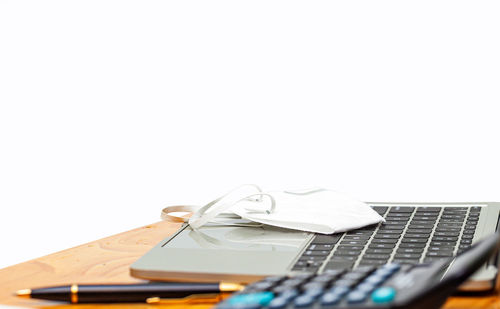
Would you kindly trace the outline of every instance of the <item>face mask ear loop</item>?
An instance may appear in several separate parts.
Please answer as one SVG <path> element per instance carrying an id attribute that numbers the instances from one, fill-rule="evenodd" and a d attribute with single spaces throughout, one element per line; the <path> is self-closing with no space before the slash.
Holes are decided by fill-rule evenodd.
<path id="1" fill-rule="evenodd" d="M 256 193 L 258 194 L 253 194 L 248 196 L 244 198 L 239 200 L 232 205 L 234 205 L 240 202 L 245 200 L 249 200 L 252 197 L 257 196 L 261 196 L 259 197 L 265 196 L 269 197 L 269 198 L 271 202 L 271 206 L 269 210 L 261 211 L 258 210 L 245 208 L 247 211 L 251 211 L 253 213 L 264 213 L 269 214 L 274 213 L 276 205 L 276 204 L 275 200 L 273 196 L 267 193 Z M 262 202 L 262 198 L 258 199 L 257 200 L 257 201 Z"/>
<path id="2" fill-rule="evenodd" d="M 230 196 L 237 191 L 243 188 L 248 186 L 253 187 L 260 192 L 263 192 L 257 185 L 253 184 L 246 184 L 238 187 L 230 191 L 224 195 L 203 206 L 190 217 L 189 221 L 189 225 L 194 229 L 198 228 L 202 226 L 216 217 L 217 215 L 233 206 L 235 202 L 224 203 L 220 202 L 224 199 Z M 213 208 L 210 212 L 206 212 L 212 208 Z M 262 199 L 258 199 L 259 201 Z"/>

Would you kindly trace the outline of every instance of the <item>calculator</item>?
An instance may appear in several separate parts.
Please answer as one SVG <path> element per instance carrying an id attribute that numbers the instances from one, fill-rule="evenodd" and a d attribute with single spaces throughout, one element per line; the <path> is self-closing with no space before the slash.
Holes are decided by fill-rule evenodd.
<path id="1" fill-rule="evenodd" d="M 306 273 L 287 276 L 276 276 L 268 277 L 247 286 L 241 291 L 234 294 L 217 305 L 216 309 L 278 309 L 309 308 L 313 309 L 344 308 L 348 309 L 361 308 L 438 308 L 445 302 L 447 297 L 454 293 L 458 286 L 477 270 L 482 265 L 489 262 L 498 250 L 500 246 L 500 233 L 495 233 L 462 252 L 458 256 L 443 260 L 421 264 L 389 263 L 382 265 L 363 265 L 353 268 L 341 268 L 328 270 L 320 274 Z"/>

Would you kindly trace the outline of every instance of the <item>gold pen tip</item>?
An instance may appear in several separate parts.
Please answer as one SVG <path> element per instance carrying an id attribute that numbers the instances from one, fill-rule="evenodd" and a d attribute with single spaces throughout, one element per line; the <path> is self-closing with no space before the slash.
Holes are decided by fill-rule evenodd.
<path id="1" fill-rule="evenodd" d="M 152 298 L 147 298 L 146 302 L 149 304 L 155 304 L 160 303 L 160 298 L 158 297 L 150 297 Z"/>
<path id="2" fill-rule="evenodd" d="M 223 292 L 232 292 L 244 290 L 245 286 L 240 284 L 234 283 L 220 283 L 219 286 L 220 291 Z"/>
<path id="3" fill-rule="evenodd" d="M 23 290 L 18 290 L 16 293 L 17 296 L 20 297 L 26 298 L 30 298 L 31 294 L 31 289 L 21 289 Z"/>

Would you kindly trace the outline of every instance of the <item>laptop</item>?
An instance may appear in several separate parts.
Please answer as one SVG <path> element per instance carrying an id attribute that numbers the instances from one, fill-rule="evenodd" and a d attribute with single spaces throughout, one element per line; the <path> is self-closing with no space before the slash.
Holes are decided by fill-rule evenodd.
<path id="1" fill-rule="evenodd" d="M 462 252 L 478 241 L 496 232 L 499 225 L 500 203 L 494 202 L 454 203 L 369 203 L 367 203 L 384 218 L 386 222 L 351 231 L 328 235 L 297 231 L 269 226 L 208 225 L 196 230 L 185 224 L 173 235 L 162 241 L 133 264 L 130 270 L 132 276 L 148 280 L 185 281 L 226 281 L 246 283 L 254 282 L 268 276 L 296 275 L 306 273 L 320 274 L 335 269 L 354 269 L 368 265 L 379 266 L 387 263 L 412 264 L 421 264 L 448 259 Z M 463 291 L 486 291 L 495 289 L 499 261 L 496 254 L 459 288 Z"/>

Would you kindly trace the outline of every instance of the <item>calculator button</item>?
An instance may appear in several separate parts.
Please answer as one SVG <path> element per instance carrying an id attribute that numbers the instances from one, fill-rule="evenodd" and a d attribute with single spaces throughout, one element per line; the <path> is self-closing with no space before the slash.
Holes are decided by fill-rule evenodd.
<path id="1" fill-rule="evenodd" d="M 268 308 L 271 309 L 280 309 L 284 308 L 288 305 L 289 299 L 287 299 L 282 297 L 278 297 L 276 298 L 275 298 L 269 303 Z"/>
<path id="2" fill-rule="evenodd" d="M 229 304 L 234 305 L 243 305 L 244 308 L 248 308 L 245 306 L 248 305 L 248 307 L 253 308 L 252 306 L 255 305 L 260 306 L 264 306 L 271 302 L 275 295 L 271 292 L 259 292 L 261 293 L 257 293 L 243 294 L 237 295 L 229 299 Z"/>
<path id="3" fill-rule="evenodd" d="M 324 289 L 320 289 L 316 288 L 317 289 L 309 289 L 305 291 L 303 295 L 306 295 L 312 297 L 316 299 L 317 298 L 324 293 Z"/>
<path id="4" fill-rule="evenodd" d="M 330 293 L 326 293 L 321 297 L 320 302 L 320 304 L 323 306 L 329 306 L 337 304 L 340 300 L 341 300 L 342 296 L 336 293 L 334 293 L 328 292 Z"/>
<path id="5" fill-rule="evenodd" d="M 350 292 L 347 297 L 347 302 L 350 303 L 358 303 L 362 302 L 366 299 L 368 295 L 365 292 L 361 291 L 355 291 L 357 290 Z"/>
<path id="6" fill-rule="evenodd" d="M 282 298 L 288 300 L 286 301 L 293 299 L 299 295 L 299 293 L 297 289 L 288 289 L 290 290 L 286 290 L 279 295 L 279 298 Z"/>
<path id="7" fill-rule="evenodd" d="M 305 294 L 300 296 L 295 299 L 294 304 L 297 307 L 307 307 L 311 305 L 312 305 L 315 300 L 315 298 L 309 295 Z"/>
<path id="8" fill-rule="evenodd" d="M 376 303 L 386 303 L 390 302 L 394 299 L 396 294 L 396 290 L 394 288 L 390 287 L 381 287 L 383 288 L 379 288 L 372 293 L 371 296 L 373 302 Z"/>
<path id="9" fill-rule="evenodd" d="M 367 283 L 375 285 L 378 285 L 385 281 L 386 278 L 383 276 L 377 275 L 375 274 L 370 276 L 364 281 Z"/>
<path id="10" fill-rule="evenodd" d="M 342 296 L 346 294 L 350 289 L 348 287 L 342 286 L 335 286 L 331 288 L 328 293 L 332 293 L 337 294 L 340 296 Z"/>
<path id="11" fill-rule="evenodd" d="M 376 287 L 377 286 L 371 283 L 365 282 L 363 283 L 362 283 L 357 286 L 356 285 L 356 290 L 357 290 L 368 293 L 372 292 Z"/>

